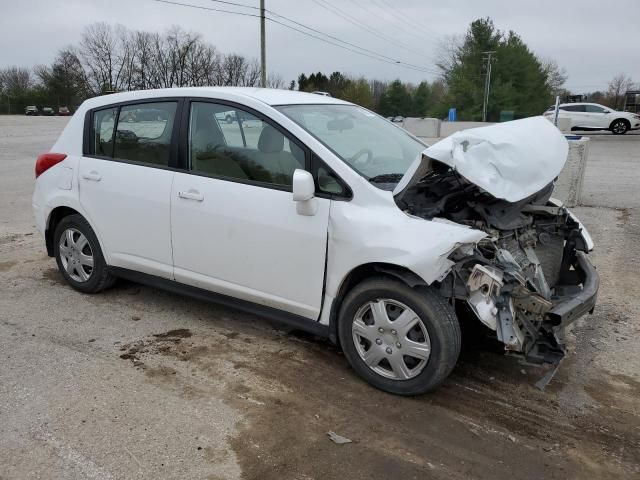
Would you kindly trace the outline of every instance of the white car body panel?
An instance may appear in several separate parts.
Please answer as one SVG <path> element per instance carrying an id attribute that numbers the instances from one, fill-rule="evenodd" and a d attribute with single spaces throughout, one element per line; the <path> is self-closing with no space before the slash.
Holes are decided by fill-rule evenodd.
<path id="1" fill-rule="evenodd" d="M 557 128 L 542 117 L 534 117 L 524 119 L 460 131 L 428 147 L 409 169 L 394 190 L 396 195 L 421 178 L 424 169 L 430 158 L 437 160 L 451 167 L 468 180 L 497 198 L 515 202 L 531 196 L 553 181 L 560 173 L 567 159 L 568 149 L 567 141 Z"/>
<path id="2" fill-rule="evenodd" d="M 100 231 L 104 251 L 108 252 L 108 261 L 110 265 L 135 270 L 169 279 L 173 279 L 173 266 L 171 240 L 170 197 L 174 171 L 152 168 L 110 160 L 82 157 L 79 163 L 79 184 L 80 202 L 83 207 L 87 219 L 96 231 Z M 95 174 L 100 180 L 90 180 Z"/>
<path id="3" fill-rule="evenodd" d="M 330 199 L 318 199 L 318 210 L 314 216 L 298 215 L 291 192 L 183 173 L 176 173 L 171 199 L 173 249 L 174 253 L 175 279 L 180 282 L 285 311 L 316 320 L 321 308 Z M 202 200 L 180 198 L 179 192 L 189 192 L 201 196 Z"/>
<path id="4" fill-rule="evenodd" d="M 406 214 L 397 208 L 391 193 L 380 190 L 377 203 L 360 203 L 355 199 L 349 202 L 333 201 L 330 213 L 326 295 L 321 322 L 328 324 L 331 304 L 344 280 L 351 271 L 360 266 L 372 263 L 381 263 L 403 267 L 413 272 L 428 284 L 442 279 L 449 271 L 454 262 L 447 258 L 452 251 L 464 244 L 476 243 L 487 235 L 483 232 L 455 224 L 427 221 Z"/>

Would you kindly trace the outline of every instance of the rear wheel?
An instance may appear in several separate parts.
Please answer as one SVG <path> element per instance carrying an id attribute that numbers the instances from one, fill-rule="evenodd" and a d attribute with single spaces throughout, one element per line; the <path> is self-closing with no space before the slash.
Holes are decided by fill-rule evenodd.
<path id="1" fill-rule="evenodd" d="M 54 254 L 59 269 L 67 282 L 75 289 L 85 293 L 96 293 L 113 285 L 115 278 L 109 272 L 97 238 L 89 223 L 79 214 L 64 217 L 56 227 L 54 234 Z"/>
<path id="2" fill-rule="evenodd" d="M 624 120 L 615 120 L 611 125 L 610 129 L 612 133 L 617 135 L 621 134 L 625 134 L 629 128 L 629 124 Z"/>
<path id="3" fill-rule="evenodd" d="M 356 286 L 346 297 L 342 305 L 339 320 L 340 341 L 345 355 L 357 374 L 377 388 L 392 393 L 403 395 L 413 395 L 426 392 L 439 386 L 450 373 L 455 365 L 460 351 L 460 328 L 454 311 L 446 300 L 427 288 L 411 288 L 398 280 L 382 277 L 367 280 Z"/>

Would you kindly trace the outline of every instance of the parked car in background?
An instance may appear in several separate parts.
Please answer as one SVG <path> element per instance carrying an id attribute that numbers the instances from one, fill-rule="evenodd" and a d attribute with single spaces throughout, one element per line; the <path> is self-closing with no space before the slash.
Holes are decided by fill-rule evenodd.
<path id="1" fill-rule="evenodd" d="M 58 110 L 58 115 L 61 116 L 70 116 L 71 114 L 69 108 L 65 106 L 61 106 Z"/>
<path id="2" fill-rule="evenodd" d="M 30 116 L 34 116 L 39 114 L 39 111 L 37 107 L 35 106 L 27 106 L 25 109 L 25 115 Z"/>
<path id="3" fill-rule="evenodd" d="M 217 120 L 225 123 L 230 124 L 237 121 L 236 114 L 235 110 L 228 110 L 230 111 L 216 113 L 216 116 Z"/>
<path id="4" fill-rule="evenodd" d="M 571 130 L 608 130 L 615 134 L 625 134 L 628 130 L 640 129 L 640 115 L 630 112 L 625 112 L 617 111 L 599 104 L 593 103 L 567 103 L 559 105 L 559 111 L 558 118 L 569 118 Z M 555 112 L 555 106 L 551 106 L 544 114 L 546 118 L 553 119 Z"/>
<path id="5" fill-rule="evenodd" d="M 272 89 L 208 87 L 120 93 L 84 101 L 49 152 L 36 159 L 33 204 L 36 225 L 67 284 L 84 293 L 98 293 L 121 277 L 255 312 L 329 339 L 340 346 L 357 375 L 384 391 L 407 395 L 425 392 L 439 386 L 454 368 L 461 348 L 460 314 L 493 335 L 509 352 L 532 362 L 557 364 L 564 354 L 564 327 L 594 308 L 599 277 L 587 256 L 594 242 L 574 214 L 552 199 L 553 182 L 567 160 L 568 142 L 555 126 L 538 117 L 476 129 L 472 143 L 460 132 L 429 148 L 413 136 L 366 109 L 332 97 Z M 220 115 L 232 110 L 241 121 L 220 126 Z M 145 121 L 160 116 L 165 121 Z"/>
<path id="6" fill-rule="evenodd" d="M 395 116 L 391 118 L 391 122 L 396 123 L 402 123 L 404 121 L 404 117 L 402 116 Z"/>
<path id="7" fill-rule="evenodd" d="M 329 92 L 321 91 L 314 91 L 311 93 L 318 95 L 326 96 L 331 97 L 331 94 Z"/>
<path id="8" fill-rule="evenodd" d="M 41 111 L 41 115 L 50 116 L 56 115 L 52 107 L 43 107 Z"/>

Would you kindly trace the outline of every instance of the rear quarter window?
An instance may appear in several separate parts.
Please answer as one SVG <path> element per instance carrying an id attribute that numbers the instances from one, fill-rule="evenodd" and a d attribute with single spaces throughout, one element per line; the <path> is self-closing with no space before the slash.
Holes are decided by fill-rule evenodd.
<path id="1" fill-rule="evenodd" d="M 113 135 L 117 113 L 117 108 L 110 107 L 106 109 L 95 111 L 93 115 L 93 135 L 91 152 L 98 156 L 102 156 L 111 157 L 113 153 Z"/>

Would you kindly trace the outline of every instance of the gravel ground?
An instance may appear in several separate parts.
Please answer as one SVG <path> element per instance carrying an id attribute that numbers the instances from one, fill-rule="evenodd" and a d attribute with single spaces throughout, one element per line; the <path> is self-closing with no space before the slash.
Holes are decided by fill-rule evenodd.
<path id="1" fill-rule="evenodd" d="M 49 148 L 67 120 L 59 117 L 0 117 L 0 471 L 0 479 L 109 479 L 132 478 L 254 479 L 489 478 L 531 479 L 638 478 L 640 474 L 640 349 L 639 345 L 640 197 L 635 193 L 640 182 L 640 136 L 594 135 L 585 183 L 584 206 L 575 209 L 598 243 L 593 258 L 603 279 L 596 314 L 579 321 L 569 334 L 570 352 L 552 383 L 543 393 L 532 385 L 544 372 L 502 355 L 491 345 L 472 345 L 465 350 L 453 375 L 438 392 L 415 398 L 402 398 L 375 391 L 354 376 L 341 353 L 324 341 L 286 330 L 257 317 L 126 282 L 98 296 L 83 295 L 67 287 L 34 228 L 30 206 L 35 156 Z M 328 430 L 350 438 L 354 443 L 337 445 L 328 440 Z"/>

